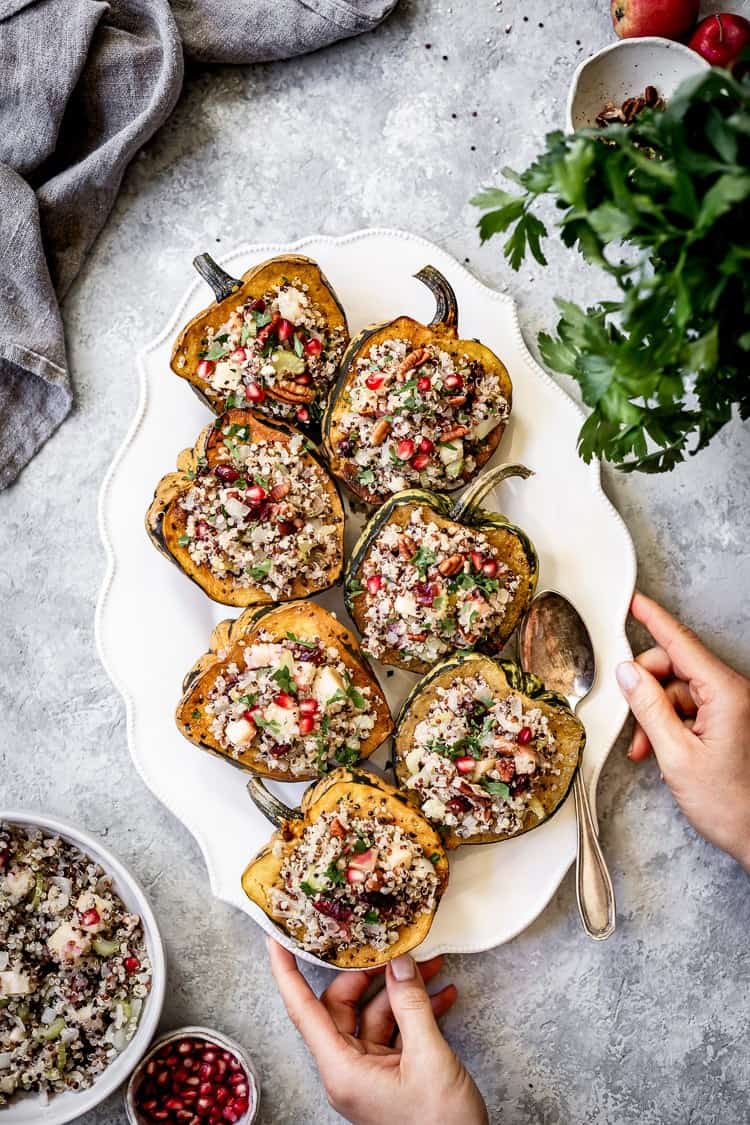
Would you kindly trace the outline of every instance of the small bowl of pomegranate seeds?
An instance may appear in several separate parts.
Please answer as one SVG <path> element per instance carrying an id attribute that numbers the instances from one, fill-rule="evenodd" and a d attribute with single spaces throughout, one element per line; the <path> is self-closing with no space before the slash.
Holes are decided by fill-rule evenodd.
<path id="1" fill-rule="evenodd" d="M 256 1121 L 260 1104 L 260 1080 L 253 1062 L 240 1045 L 219 1032 L 199 1027 L 185 1027 L 169 1033 L 156 1041 L 133 1074 L 127 1088 L 125 1101 L 129 1125 L 248 1125 Z"/>

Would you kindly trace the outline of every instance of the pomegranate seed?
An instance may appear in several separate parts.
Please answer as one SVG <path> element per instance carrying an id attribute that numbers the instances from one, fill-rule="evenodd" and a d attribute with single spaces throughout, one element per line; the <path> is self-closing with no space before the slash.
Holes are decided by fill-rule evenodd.
<path id="1" fill-rule="evenodd" d="M 148 1112 L 157 1107 L 159 1103 L 156 1099 L 150 1098 L 139 1102 L 140 1108 L 146 1112 Z"/>
<path id="2" fill-rule="evenodd" d="M 263 298 L 259 298 L 252 301 L 249 308 L 253 311 L 264 312 L 266 307 L 266 303 Z"/>
<path id="3" fill-rule="evenodd" d="M 193 1121 L 194 1116 L 191 1110 L 187 1109 L 178 1110 L 174 1115 L 176 1121 L 184 1124 L 185 1125 Z"/>
<path id="4" fill-rule="evenodd" d="M 299 705 L 300 714 L 307 715 L 315 715 L 318 710 L 318 704 L 317 700 L 310 698 L 300 700 Z"/>
<path id="5" fill-rule="evenodd" d="M 294 530 L 294 524 L 289 521 L 279 521 L 277 524 L 278 531 L 281 537 L 285 537 L 291 534 Z"/>
<path id="6" fill-rule="evenodd" d="M 191 1054 L 196 1046 L 193 1041 L 189 1039 L 182 1039 L 177 1045 L 176 1050 L 179 1055 L 185 1056 Z"/>
<path id="7" fill-rule="evenodd" d="M 315 726 L 315 720 L 314 716 L 304 715 L 299 718 L 299 731 L 301 735 L 307 735 L 311 733 Z"/>
<path id="8" fill-rule="evenodd" d="M 230 1070 L 236 1072 L 241 1070 L 244 1074 L 244 1069 L 242 1065 L 238 1059 L 234 1056 L 230 1056 L 228 1065 Z"/>
<path id="9" fill-rule="evenodd" d="M 215 364 L 212 360 L 200 360 L 197 370 L 197 373 L 200 378 L 207 380 L 213 373 L 215 369 Z"/>
<path id="10" fill-rule="evenodd" d="M 296 415 L 298 422 L 305 423 L 309 422 L 310 418 L 309 410 L 305 406 L 301 406 L 297 408 Z"/>
<path id="11" fill-rule="evenodd" d="M 222 1054 L 215 1064 L 216 1073 L 220 1079 L 223 1079 L 226 1073 L 227 1065 L 226 1061 L 224 1057 L 224 1052 Z"/>
<path id="12" fill-rule="evenodd" d="M 485 560 L 481 552 L 475 550 L 470 553 L 471 562 L 474 568 L 477 572 L 481 572 Z"/>
<path id="13" fill-rule="evenodd" d="M 173 1084 L 183 1084 L 187 1081 L 189 1074 L 187 1070 L 182 1065 L 173 1073 Z M 178 1053 L 182 1044 L 177 1047 Z"/>
<path id="14" fill-rule="evenodd" d="M 151 1112 L 151 1117 L 153 1121 L 168 1121 L 169 1117 L 169 1111 L 165 1110 L 155 1110 Z"/>
<path id="15" fill-rule="evenodd" d="M 215 1105 L 210 1112 L 208 1120 L 211 1125 L 218 1125 L 219 1122 L 221 1122 L 221 1106 Z"/>
<path id="16" fill-rule="evenodd" d="M 231 353 L 230 358 L 234 363 L 243 363 L 247 358 L 247 353 L 245 347 L 238 347 Z"/>
<path id="17" fill-rule="evenodd" d="M 398 442 L 396 453 L 399 460 L 408 461 L 414 456 L 414 442 L 410 439 L 404 439 Z"/>
<path id="18" fill-rule="evenodd" d="M 232 1074 L 229 1079 L 230 1085 L 236 1088 L 246 1083 L 246 1076 L 244 1070 Z"/>
<path id="19" fill-rule="evenodd" d="M 382 583 L 382 578 L 380 574 L 370 576 L 367 580 L 367 590 L 370 595 L 375 595 L 381 589 Z"/>
<path id="20" fill-rule="evenodd" d="M 184 1108 L 184 1104 L 181 1099 L 172 1097 L 165 1100 L 163 1104 L 164 1108 L 172 1111 L 177 1110 L 181 1110 Z"/>
<path id="21" fill-rule="evenodd" d="M 417 471 L 421 471 L 429 464 L 430 458 L 428 454 L 423 452 L 419 452 L 413 457 L 410 463 L 413 468 Z"/>
<path id="22" fill-rule="evenodd" d="M 234 1103 L 234 1108 L 241 1116 L 249 1110 L 249 1100 L 245 1097 L 240 1097 Z"/>
<path id="23" fill-rule="evenodd" d="M 433 452 L 435 447 L 433 442 L 427 437 L 423 437 L 420 441 L 419 446 L 420 451 L 425 453 L 429 453 Z"/>
<path id="24" fill-rule="evenodd" d="M 429 376 L 420 376 L 417 381 L 417 389 L 423 393 L 430 390 L 432 385 L 431 380 Z"/>
<path id="25" fill-rule="evenodd" d="M 444 385 L 447 389 L 452 390 L 457 389 L 463 386 L 462 380 L 460 376 L 456 374 L 449 374 L 444 379 Z"/>
<path id="26" fill-rule="evenodd" d="M 276 328 L 279 341 L 283 342 L 289 339 L 292 335 L 294 331 L 294 325 L 288 320 L 283 318 L 279 320 Z"/>
<path id="27" fill-rule="evenodd" d="M 184 1068 L 188 1070 L 192 1070 L 196 1065 L 196 1060 L 190 1057 L 185 1057 L 183 1063 Z"/>
<path id="28" fill-rule="evenodd" d="M 164 1086 L 168 1084 L 170 1080 L 170 1074 L 168 1070 L 162 1069 L 157 1073 L 155 1081 L 157 1086 Z"/>
<path id="29" fill-rule="evenodd" d="M 286 755 L 290 750 L 290 744 L 277 744 L 269 748 L 269 753 L 278 758 Z"/>
<path id="30" fill-rule="evenodd" d="M 216 465 L 215 472 L 216 476 L 221 480 L 230 483 L 232 483 L 239 479 L 240 475 L 239 471 L 229 465 L 224 464 Z"/>
<path id="31" fill-rule="evenodd" d="M 197 520 L 195 527 L 196 537 L 199 539 L 204 539 L 210 536 L 210 525 L 204 520 Z"/>
<path id="32" fill-rule="evenodd" d="M 199 1091 L 198 1091 L 201 1096 L 206 1097 L 214 1095 L 214 1088 L 213 1083 L 207 1081 L 200 1084 Z"/>
<path id="33" fill-rule="evenodd" d="M 186 1081 L 185 1085 L 187 1089 L 192 1089 L 197 1091 L 201 1083 L 201 1081 L 199 1077 L 195 1075 L 191 1075 Z"/>
<path id="34" fill-rule="evenodd" d="M 523 745 L 527 744 L 532 740 L 533 736 L 532 730 L 527 726 L 525 726 L 518 732 L 517 739 L 518 744 Z"/>
<path id="35" fill-rule="evenodd" d="M 366 880 L 367 876 L 365 872 L 359 869 L 352 867 L 348 867 L 346 873 L 347 881 L 351 884 L 358 884 L 362 883 Z"/>
<path id="36" fill-rule="evenodd" d="M 217 1088 L 215 1095 L 215 1102 L 220 1106 L 224 1105 L 230 1098 L 230 1091 L 224 1085 Z"/>
<path id="37" fill-rule="evenodd" d="M 145 1070 L 146 1075 L 151 1077 L 155 1074 L 157 1069 L 155 1060 L 151 1058 L 146 1065 Z"/>
<path id="38" fill-rule="evenodd" d="M 370 374 L 365 381 L 367 387 L 372 390 L 378 390 L 384 383 L 384 375 Z"/>
<path id="39" fill-rule="evenodd" d="M 250 401 L 259 404 L 263 402 L 266 396 L 265 390 L 255 382 L 250 382 L 245 387 L 245 396 Z"/>
<path id="40" fill-rule="evenodd" d="M 132 956 L 124 958 L 123 966 L 127 974 L 131 975 L 140 969 L 140 963 L 138 959 Z"/>
<path id="41" fill-rule="evenodd" d="M 466 797 L 453 797 L 447 803 L 447 808 L 455 814 L 467 811 L 471 808 L 471 803 Z"/>
<path id="42" fill-rule="evenodd" d="M 301 373 L 295 376 L 295 381 L 297 384 L 305 386 L 310 384 L 312 381 L 311 376 L 307 373 Z"/>
<path id="43" fill-rule="evenodd" d="M 214 1066 L 210 1063 L 204 1061 L 200 1066 L 198 1072 L 200 1079 L 207 1080 L 214 1076 Z M 243 717 L 248 718 L 248 721 L 252 721 L 253 716 L 253 712 L 248 710 L 243 713 Z"/>
<path id="44" fill-rule="evenodd" d="M 320 354 L 323 346 L 321 341 L 315 338 L 311 338 L 304 344 L 304 350 L 307 355 L 316 356 Z"/>
<path id="45" fill-rule="evenodd" d="M 251 504 L 258 504 L 265 500 L 267 495 L 266 491 L 260 484 L 252 484 L 246 491 L 245 496 Z"/>
<path id="46" fill-rule="evenodd" d="M 198 1115 L 202 1117 L 207 1117 L 213 1107 L 213 1100 L 204 1097 L 198 1099 L 195 1104 L 195 1110 Z"/>
<path id="47" fill-rule="evenodd" d="M 475 761 L 473 757 L 469 756 L 462 756 L 454 762 L 459 773 L 466 774 L 473 772 L 475 765 Z"/>
<path id="48" fill-rule="evenodd" d="M 495 559 L 491 559 L 486 561 L 485 561 L 482 567 L 482 573 L 489 578 L 494 578 L 498 571 L 498 565 Z"/>
<path id="49" fill-rule="evenodd" d="M 255 721 L 254 717 L 258 710 L 258 707 L 253 707 L 255 708 L 243 710 L 242 716 L 247 722 L 254 726 L 255 725 Z M 199 1070 L 199 1074 L 204 1077 L 210 1077 L 212 1072 L 203 1075 L 204 1068 L 210 1064 L 203 1064 Z"/>
<path id="50" fill-rule="evenodd" d="M 291 695 L 285 692 L 278 692 L 274 698 L 274 703 L 280 707 L 287 709 L 292 709 L 295 705 L 295 700 Z"/>
<path id="51" fill-rule="evenodd" d="M 230 1124 L 228 1125 L 235 1125 L 240 1120 L 240 1116 L 232 1106 L 225 1106 L 222 1112 L 222 1119 Z"/>
<path id="52" fill-rule="evenodd" d="M 98 910 L 91 908 L 81 914 L 81 926 L 86 927 L 98 925 L 101 920 Z"/>
<path id="53" fill-rule="evenodd" d="M 206 1062 L 211 1063 L 216 1062 L 219 1057 L 218 1053 L 214 1047 L 209 1047 L 203 1050 L 202 1058 Z"/>

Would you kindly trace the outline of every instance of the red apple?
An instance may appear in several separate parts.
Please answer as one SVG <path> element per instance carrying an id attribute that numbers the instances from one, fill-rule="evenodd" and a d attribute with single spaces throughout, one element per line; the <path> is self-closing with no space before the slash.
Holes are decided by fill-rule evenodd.
<path id="1" fill-rule="evenodd" d="M 702 21 L 693 33 L 688 45 L 712 65 L 730 69 L 746 46 L 750 45 L 750 22 L 742 16 L 730 13 L 722 13 L 710 16 Z"/>
<path id="2" fill-rule="evenodd" d="M 683 39 L 688 35 L 696 23 L 699 7 L 699 0 L 611 0 L 611 12 L 614 29 L 619 37 L 624 38 L 643 36 L 658 36 L 674 39 Z"/>

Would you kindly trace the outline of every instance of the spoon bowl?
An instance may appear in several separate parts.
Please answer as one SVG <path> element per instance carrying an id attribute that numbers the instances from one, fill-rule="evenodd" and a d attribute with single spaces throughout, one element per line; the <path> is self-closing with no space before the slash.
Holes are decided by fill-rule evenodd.
<path id="1" fill-rule="evenodd" d="M 522 669 L 539 677 L 547 688 L 565 696 L 574 711 L 591 690 L 595 680 L 595 659 L 593 645 L 589 632 L 581 616 L 569 600 L 556 591 L 548 590 L 534 598 L 521 624 L 519 635 L 519 657 Z M 613 886 L 599 841 L 580 767 L 573 785 L 576 809 L 578 845 L 576 863 L 576 887 L 579 910 L 586 933 L 594 940 L 605 940 L 615 931 L 616 919 Z"/>

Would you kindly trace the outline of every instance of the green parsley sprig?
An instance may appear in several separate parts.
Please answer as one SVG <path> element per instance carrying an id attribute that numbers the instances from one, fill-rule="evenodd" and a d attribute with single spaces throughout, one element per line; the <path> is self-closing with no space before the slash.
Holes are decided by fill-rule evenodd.
<path id="1" fill-rule="evenodd" d="M 615 280 L 620 296 L 585 309 L 569 300 L 557 300 L 561 315 L 554 335 L 540 334 L 539 345 L 543 360 L 553 369 L 574 377 L 591 412 L 579 434 L 578 449 L 585 462 L 600 455 L 626 471 L 664 472 L 704 447 L 730 419 L 735 404 L 742 419 L 750 417 L 750 77 L 737 81 L 727 72 L 714 68 L 684 82 L 662 110 L 645 110 L 631 124 L 548 135 L 546 151 L 520 176 L 508 169 L 504 174 L 522 189 L 519 194 L 497 189 L 485 190 L 472 201 L 485 211 L 478 224 L 482 241 L 507 232 L 504 253 L 515 270 L 528 254 L 546 266 L 542 242 L 548 230 L 532 210 L 541 196 L 551 196 L 562 213 L 559 225 L 562 242 L 605 270 Z"/>

